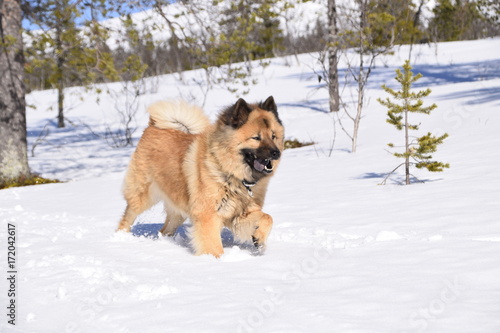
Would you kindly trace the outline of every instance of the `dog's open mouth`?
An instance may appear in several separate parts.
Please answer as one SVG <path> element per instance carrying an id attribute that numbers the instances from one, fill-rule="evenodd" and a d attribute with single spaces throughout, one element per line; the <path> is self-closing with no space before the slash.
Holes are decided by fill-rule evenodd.
<path id="1" fill-rule="evenodd" d="M 273 166 L 272 161 L 268 159 L 263 159 L 265 160 L 255 158 L 253 162 L 253 168 L 259 172 L 270 173 L 273 171 Z"/>
<path id="2" fill-rule="evenodd" d="M 260 156 L 260 154 L 253 150 L 248 149 L 242 151 L 243 156 L 245 161 L 252 169 L 252 170 L 258 174 L 269 174 L 273 172 L 274 166 L 273 161 L 276 159 L 269 156 L 265 156 L 269 154 L 264 154 L 264 156 Z"/>

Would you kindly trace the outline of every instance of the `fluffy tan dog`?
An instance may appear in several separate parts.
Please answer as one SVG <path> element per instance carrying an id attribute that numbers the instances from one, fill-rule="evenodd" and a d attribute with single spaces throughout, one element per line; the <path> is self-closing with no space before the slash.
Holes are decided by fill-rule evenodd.
<path id="1" fill-rule="evenodd" d="M 191 238 L 192 246 L 196 255 L 209 254 L 219 257 L 224 253 L 221 237 L 222 227 L 229 228 L 237 240 L 242 242 L 253 241 L 259 252 L 263 252 L 273 222 L 271 216 L 261 211 L 270 177 L 275 171 L 284 147 L 284 129 L 278 115 L 273 96 L 258 104 L 247 104 L 242 98 L 220 114 L 215 124 L 211 124 L 200 108 L 181 101 L 171 102 L 157 102 L 149 108 L 150 122 L 137 146 L 131 160 L 124 184 L 124 196 L 128 205 L 119 224 L 119 230 L 129 231 L 137 216 L 158 202 L 163 200 L 167 216 L 161 231 L 164 235 L 172 235 L 188 216 L 192 220 Z"/>

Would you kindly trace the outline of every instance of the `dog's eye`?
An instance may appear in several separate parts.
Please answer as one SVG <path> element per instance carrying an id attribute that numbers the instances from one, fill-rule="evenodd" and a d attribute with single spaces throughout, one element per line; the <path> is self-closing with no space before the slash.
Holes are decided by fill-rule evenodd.
<path id="1" fill-rule="evenodd" d="M 255 136 L 251 138 L 254 140 L 259 141 L 261 140 L 261 137 L 259 136 Z"/>
<path id="2" fill-rule="evenodd" d="M 277 137 L 273 132 L 272 136 L 272 140 L 276 139 Z"/>

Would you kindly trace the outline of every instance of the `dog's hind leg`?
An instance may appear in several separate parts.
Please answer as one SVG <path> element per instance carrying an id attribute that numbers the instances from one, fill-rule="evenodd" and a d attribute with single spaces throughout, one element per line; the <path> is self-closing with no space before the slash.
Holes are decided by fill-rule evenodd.
<path id="1" fill-rule="evenodd" d="M 125 211 L 120 221 L 118 226 L 118 230 L 129 232 L 137 216 L 154 205 L 154 204 L 158 202 L 153 196 L 151 189 L 151 184 L 146 183 L 141 186 L 137 186 L 132 189 L 125 187 L 124 191 L 124 195 L 127 201 L 127 206 Z"/>
<path id="2" fill-rule="evenodd" d="M 126 209 L 119 223 L 118 228 L 117 230 L 126 231 L 126 232 L 130 232 L 132 224 L 133 224 L 136 218 L 140 213 L 136 213 L 138 212 L 129 206 L 131 205 L 127 205 Z"/>
<path id="3" fill-rule="evenodd" d="M 173 236 L 178 227 L 183 224 L 183 223 L 186 219 L 185 217 L 171 209 L 167 208 L 166 207 L 167 216 L 164 224 L 160 231 L 162 235 Z"/>

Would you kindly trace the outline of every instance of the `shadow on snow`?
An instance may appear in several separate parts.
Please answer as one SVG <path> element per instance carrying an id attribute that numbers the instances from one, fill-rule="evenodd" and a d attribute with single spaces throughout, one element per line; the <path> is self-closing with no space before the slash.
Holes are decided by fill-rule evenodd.
<path id="1" fill-rule="evenodd" d="M 414 83 L 414 88 L 420 88 L 430 87 L 438 85 L 491 80 L 500 78 L 500 59 L 496 59 L 482 62 L 473 62 L 457 64 L 414 64 L 412 71 L 423 75 L 422 79 Z M 398 83 L 394 80 L 396 68 L 401 68 L 401 66 L 378 66 L 374 67 L 367 84 L 367 88 L 374 89 L 380 89 L 382 84 L 385 84 L 392 88 L 399 88 Z M 500 88 L 484 88 L 465 92 L 465 94 L 460 92 L 450 94 L 443 97 L 445 99 L 450 98 L 473 96 L 478 98 L 476 100 L 468 102 L 468 104 L 479 104 L 494 101 L 500 99 Z M 328 112 L 321 105 L 327 105 L 327 100 L 309 101 L 303 103 L 291 104 L 283 104 L 284 106 L 301 107 L 320 112 Z M 314 82 L 318 81 L 318 74 L 311 72 L 306 73 L 295 74 L 282 77 L 285 79 L 299 79 Z M 307 87 L 317 89 L 326 88 L 326 84 L 322 81 Z M 339 77 L 343 79 L 347 70 L 346 68 L 339 68 Z M 354 87 L 357 83 L 350 77 L 349 85 Z"/>
<path id="2" fill-rule="evenodd" d="M 160 230 L 163 225 L 164 224 L 141 223 L 133 226 L 131 230 L 132 235 L 136 237 L 143 237 L 154 240 L 165 237 L 169 237 L 161 235 Z M 256 255 L 258 254 L 253 244 L 243 243 L 236 242 L 231 231 L 224 227 L 221 232 L 221 236 L 223 247 L 228 248 L 236 246 L 243 250 L 247 250 Z M 174 243 L 181 247 L 188 249 L 193 253 L 193 249 L 190 243 L 190 239 L 189 230 L 191 226 L 190 224 L 184 224 L 177 228 L 175 234 L 170 238 Z"/>
<path id="3" fill-rule="evenodd" d="M 355 179 L 378 179 L 380 180 L 379 184 L 387 177 L 388 173 L 369 172 L 363 174 Z M 387 178 L 387 184 L 398 185 L 405 185 L 405 176 L 401 174 L 395 173 Z M 426 183 L 435 182 L 441 180 L 441 179 L 418 178 L 412 175 L 411 174 L 410 180 L 411 184 Z"/>

